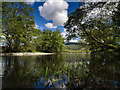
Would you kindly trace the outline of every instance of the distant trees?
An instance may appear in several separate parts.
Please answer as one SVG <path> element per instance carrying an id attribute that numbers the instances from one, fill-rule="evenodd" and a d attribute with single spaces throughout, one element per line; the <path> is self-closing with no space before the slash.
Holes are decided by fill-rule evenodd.
<path id="1" fill-rule="evenodd" d="M 84 41 L 84 45 L 86 43 L 91 48 L 89 48 L 91 51 L 107 49 L 118 49 L 120 46 L 120 26 L 119 28 L 117 24 L 118 24 L 120 15 L 119 16 L 119 5 L 115 5 L 117 4 L 116 3 L 112 3 L 101 2 L 97 3 L 90 3 L 86 4 L 81 7 L 77 9 L 73 12 L 70 15 L 69 13 L 69 18 L 67 22 L 65 23 L 65 27 L 69 33 L 68 34 L 68 39 L 69 39 L 76 36 L 76 37 L 80 37 L 82 40 L 80 41 Z M 116 7 L 114 6 L 117 6 L 118 9 L 116 10 L 115 11 Z M 95 12 L 93 11 L 97 10 L 96 14 Z M 92 14 L 93 12 L 94 12 L 94 14 Z M 116 11 L 115 13 L 113 12 Z M 114 17 L 114 21 L 113 19 Z M 97 13 L 98 12 L 100 13 Z M 115 18 L 116 17 L 118 18 Z"/>
<path id="2" fill-rule="evenodd" d="M 52 32 L 54 31 L 48 30 L 43 30 L 43 32 L 42 32 L 39 30 L 34 28 L 35 26 L 35 22 L 33 12 L 33 8 L 27 4 L 23 2 L 3 2 L 2 5 L 2 35 L 6 37 L 6 46 L 4 47 L 3 48 L 5 52 L 32 52 L 38 50 L 36 51 L 53 52 L 60 52 L 62 49 L 64 45 L 63 42 L 64 41 L 61 35 L 59 30 Z"/>
<path id="3" fill-rule="evenodd" d="M 64 38 L 62 38 L 62 37 L 59 30 L 54 31 L 50 30 L 48 30 L 44 29 L 43 32 L 41 32 L 40 36 L 37 37 L 37 43 L 38 41 L 37 46 L 37 51 L 50 52 L 59 52 L 63 50 L 64 46 Z"/>

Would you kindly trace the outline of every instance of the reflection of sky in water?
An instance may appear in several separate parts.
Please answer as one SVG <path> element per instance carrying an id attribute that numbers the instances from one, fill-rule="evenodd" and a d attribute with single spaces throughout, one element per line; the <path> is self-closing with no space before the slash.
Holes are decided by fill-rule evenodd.
<path id="1" fill-rule="evenodd" d="M 0 62 L 0 77 L 2 77 L 2 62 Z"/>
<path id="2" fill-rule="evenodd" d="M 40 88 L 45 88 L 45 81 L 44 76 L 45 68 L 48 67 L 49 67 L 51 71 L 48 73 L 48 80 L 46 83 L 50 82 L 50 80 L 53 76 L 52 77 L 54 71 L 53 70 L 57 71 L 60 66 L 61 66 L 65 63 L 65 67 L 69 66 L 66 63 L 69 63 L 69 65 L 72 65 L 73 61 L 71 60 L 74 60 L 74 71 L 79 71 L 83 76 L 84 71 L 88 71 L 88 73 L 91 69 L 91 71 L 96 70 L 94 69 L 103 63 L 104 62 L 100 62 L 105 58 L 102 56 L 103 58 L 93 58 L 89 60 L 90 59 L 86 56 L 88 55 L 70 54 L 67 56 L 63 55 L 58 57 L 53 55 L 54 56 L 41 56 L 23 57 L 3 57 L 2 60 L 3 62 L 1 63 L 0 61 L 0 67 L 2 66 L 6 72 L 3 74 L 5 74 L 3 77 L 5 82 L 10 82 L 8 83 L 4 83 L 5 86 L 3 87 L 10 87 L 11 82 L 13 82 L 16 86 L 20 87 L 23 86 L 27 88 L 27 87 Z M 120 69 L 119 71 L 120 62 L 114 60 L 119 60 L 115 58 L 110 59 L 112 60 L 111 61 L 107 59 L 105 57 L 106 61 L 110 61 L 110 62 L 103 66 L 103 68 L 99 68 L 102 70 L 96 72 L 96 75 L 92 78 L 94 78 L 93 82 L 90 81 L 90 85 L 94 85 L 94 84 L 102 87 L 103 86 L 107 85 L 110 87 L 120 87 L 119 75 Z M 53 87 L 54 84 L 55 88 L 63 88 L 68 85 L 67 75 L 66 77 L 65 75 L 63 76 L 65 79 L 65 83 L 64 81 L 61 75 L 61 80 L 59 81 L 54 81 L 52 86 L 52 83 L 51 83 L 46 87 Z M 54 78 L 55 79 L 59 79 L 56 75 Z M 78 84 L 74 83 L 72 83 L 77 87 L 76 85 Z M 34 80 L 32 81 L 31 82 L 31 77 Z M 61 60 L 61 59 L 66 59 L 62 61 Z M 77 65 L 79 65 L 78 69 L 77 66 Z M 14 87 L 12 84 L 11 87 Z M 77 69 L 77 70 L 75 69 L 76 67 Z M 85 76 L 84 74 L 83 78 Z M 62 75 L 61 73 L 59 74 Z M 19 83 L 18 85 L 16 84 Z M 43 73 L 42 71 L 43 69 Z M 99 79 L 100 77 L 100 81 Z M 63 57 L 65 58 L 62 58 Z M 51 60 L 53 61 L 50 61 Z M 68 61 L 65 61 L 66 60 Z M 64 63 L 61 63 L 62 62 Z M 53 64 L 55 65 L 52 65 Z"/>
<path id="3" fill-rule="evenodd" d="M 47 87 L 45 86 L 45 81 L 43 77 L 42 78 L 38 79 L 38 82 L 35 83 L 35 84 L 33 85 L 33 88 L 52 88 L 55 87 L 55 88 L 66 88 L 65 84 L 67 83 L 68 80 L 67 79 L 66 75 L 64 75 L 60 77 L 60 80 L 56 81 L 53 82 L 53 84 L 52 83 L 49 83 L 51 81 L 49 78 L 46 83 L 49 85 Z M 63 77 L 64 77 L 64 80 L 63 80 Z M 53 78 L 55 80 L 55 78 Z M 53 76 L 52 76 L 53 77 Z M 57 79 L 58 79 L 58 78 Z M 48 83 L 49 83 L 49 84 Z"/>
<path id="4" fill-rule="evenodd" d="M 113 85 L 115 86 L 116 89 L 119 85 L 120 87 L 120 83 L 117 81 L 113 81 Z"/>
<path id="5" fill-rule="evenodd" d="M 45 82 L 43 77 L 40 79 L 38 79 L 38 83 L 37 81 L 33 86 L 33 88 L 45 88 Z"/>
<path id="6" fill-rule="evenodd" d="M 2 61 L 2 57 L 0 57 L 0 76 L 1 78 L 4 70 L 4 66 L 5 67 L 3 62 Z"/>
<path id="7" fill-rule="evenodd" d="M 87 61 L 87 64 L 90 64 L 90 61 Z"/>

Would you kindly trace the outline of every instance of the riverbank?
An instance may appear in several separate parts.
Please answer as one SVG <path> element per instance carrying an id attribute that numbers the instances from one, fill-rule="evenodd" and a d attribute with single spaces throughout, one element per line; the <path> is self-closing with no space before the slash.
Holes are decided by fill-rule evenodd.
<path id="1" fill-rule="evenodd" d="M 32 52 L 25 52 L 21 53 L 0 53 L 0 56 L 24 56 L 37 55 L 51 55 L 56 53 L 40 53 L 42 52 L 38 53 L 40 52 L 36 53 L 37 52 L 33 53 L 35 52 L 30 53 Z"/>
<path id="2" fill-rule="evenodd" d="M 88 50 L 80 50 L 82 49 L 78 50 L 71 50 L 68 49 L 64 50 L 64 53 L 90 53 L 90 51 Z"/>

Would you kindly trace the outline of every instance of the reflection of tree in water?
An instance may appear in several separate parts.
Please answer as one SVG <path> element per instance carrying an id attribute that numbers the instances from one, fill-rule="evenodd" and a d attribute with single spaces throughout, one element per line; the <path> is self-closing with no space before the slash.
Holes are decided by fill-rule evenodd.
<path id="1" fill-rule="evenodd" d="M 84 63 L 84 68 L 83 68 L 85 71 L 85 66 L 87 66 L 86 71 L 83 72 L 79 75 L 78 73 L 76 79 L 74 75 L 73 74 L 70 78 L 70 82 L 68 82 L 67 86 L 71 88 L 77 87 L 82 88 L 117 88 L 119 87 L 120 89 L 120 68 L 119 70 L 120 66 L 120 61 L 119 61 L 120 56 L 116 53 L 92 53 L 90 57 L 90 63 L 88 64 L 89 63 Z"/>
<path id="2" fill-rule="evenodd" d="M 63 67 L 60 67 L 57 69 L 56 70 L 52 69 L 53 71 L 55 71 L 50 74 L 47 76 L 53 75 L 54 82 L 51 83 L 52 79 L 48 78 L 47 78 L 46 82 L 49 82 L 46 85 L 46 87 L 50 87 L 50 85 L 55 86 L 53 87 L 58 87 L 58 84 L 59 84 L 59 87 L 79 88 L 112 88 L 119 87 L 119 82 L 120 82 L 119 78 L 120 72 L 119 68 L 120 64 L 119 62 L 119 58 L 118 54 L 108 53 L 92 53 L 90 57 L 90 60 L 83 58 L 81 60 L 80 56 L 78 59 L 76 54 L 75 56 L 69 55 L 70 62 L 67 57 L 66 61 L 67 60 L 68 61 L 63 64 L 60 65 Z M 49 69 L 49 73 L 51 72 L 51 69 Z M 71 56 L 72 56 L 72 60 L 71 61 Z M 53 74 L 55 73 L 54 72 L 59 72 L 57 73 Z M 60 83 L 57 82 L 62 82 Z M 66 79 L 67 76 L 67 80 Z M 60 81 L 59 79 L 60 77 Z M 65 82 L 67 81 L 67 83 Z"/>
<path id="3" fill-rule="evenodd" d="M 49 87 L 51 83 L 49 82 L 54 82 L 52 81 L 54 78 L 54 81 L 58 80 L 57 78 L 59 78 L 58 73 L 60 69 L 63 65 L 66 59 L 66 55 L 58 54 L 60 55 L 51 55 L 46 57 L 42 56 L 40 57 L 42 58 L 41 61 L 39 57 L 38 56 L 37 60 L 40 60 L 39 63 L 36 64 L 36 67 L 38 71 L 39 72 L 36 72 L 40 74 L 41 72 L 41 77 L 38 78 L 38 80 L 33 87 L 38 87 L 40 88 L 43 87 L 41 88 L 45 87 Z"/>
<path id="4" fill-rule="evenodd" d="M 3 57 L 6 58 L 4 63 L 6 68 L 4 72 L 3 81 L 3 88 L 6 87 L 10 88 L 11 87 L 17 87 L 15 88 L 22 87 L 27 87 L 25 86 L 30 87 L 27 85 L 31 85 L 31 82 L 34 82 L 34 78 L 32 78 L 33 74 L 32 75 L 33 67 L 34 63 L 33 63 L 32 59 L 34 59 L 32 56 L 30 61 L 29 58 L 30 57 L 23 57 L 25 58 L 21 57 Z M 6 63 L 9 62 L 9 64 Z"/>
<path id="5" fill-rule="evenodd" d="M 13 56 L 7 57 L 3 57 L 4 70 L 3 81 L 3 89 L 5 86 L 5 88 L 9 87 L 7 88 L 13 87 L 11 88 L 17 87 L 15 88 L 28 87 L 32 87 L 33 85 L 37 80 L 37 79 L 46 76 L 44 75 L 45 73 L 46 67 L 50 67 L 48 68 L 52 70 L 51 71 L 53 70 L 51 69 L 54 69 L 59 68 L 64 61 L 65 59 L 65 55 L 64 57 L 60 55 L 58 55 L 54 56 L 56 55 L 51 56 L 53 55 L 49 55 L 47 56 L 32 56 L 16 57 L 11 57 Z M 52 73 L 52 72 L 49 72 L 48 76 L 53 74 Z M 53 66 L 54 64 L 54 68 Z"/>
<path id="6" fill-rule="evenodd" d="M 120 58 L 119 54 L 114 52 L 115 53 L 110 52 L 112 53 L 103 52 L 105 53 L 95 53 L 97 54 L 93 53 L 92 52 L 91 57 L 90 64 L 91 62 L 89 69 L 90 67 L 90 73 L 91 71 L 93 75 L 92 75 L 94 79 L 92 80 L 94 81 L 92 81 L 94 85 L 91 86 L 98 87 L 103 87 L 108 88 L 112 87 L 113 88 L 118 87 L 118 84 L 120 84 L 120 78 L 119 80 L 120 74 L 120 68 L 119 70 L 120 66 Z"/>
<path id="7" fill-rule="evenodd" d="M 59 88 L 61 87 L 78 88 L 76 87 L 83 88 L 110 88 L 119 87 L 120 81 L 120 62 L 119 60 L 120 56 L 116 53 L 107 53 L 103 52 L 105 53 L 91 53 L 89 59 L 89 55 L 85 55 L 73 54 L 65 55 L 63 54 L 59 55 L 39 56 L 34 56 L 14 57 L 3 57 L 4 60 L 3 61 L 5 68 L 5 70 L 3 78 L 3 88 L 6 87 L 18 87 L 16 88 L 25 87 L 39 87 L 37 88 L 44 87 L 50 87 L 50 86 Z"/>

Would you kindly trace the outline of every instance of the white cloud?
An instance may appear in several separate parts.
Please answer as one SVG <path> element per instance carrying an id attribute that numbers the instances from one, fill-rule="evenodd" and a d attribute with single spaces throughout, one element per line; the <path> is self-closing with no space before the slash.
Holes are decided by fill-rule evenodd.
<path id="1" fill-rule="evenodd" d="M 68 33 L 65 28 L 63 33 L 62 31 L 61 34 L 64 39 L 65 37 L 66 39 L 66 34 L 68 34 Z"/>
<path id="2" fill-rule="evenodd" d="M 67 29 L 64 29 L 64 32 L 61 32 L 62 37 L 65 38 L 64 42 L 68 42 L 66 39 L 67 39 L 67 36 L 65 36 L 69 33 L 65 30 Z M 79 39 L 77 41 L 77 38 L 75 39 L 72 38 L 72 39 L 68 41 L 70 42 L 77 43 Z M 76 29 L 76 26 L 75 27 Z"/>
<path id="3" fill-rule="evenodd" d="M 35 3 L 33 2 L 39 2 L 41 0 L 26 0 L 27 4 L 32 5 Z"/>
<path id="4" fill-rule="evenodd" d="M 67 2 L 66 2 L 63 0 L 56 0 L 58 1 L 54 0 L 48 0 L 42 5 L 44 6 L 39 6 L 40 15 L 44 17 L 44 18 L 48 20 L 52 20 L 53 22 L 53 26 L 57 26 L 62 25 L 68 20 L 68 16 L 67 15 L 68 13 L 66 9 L 68 9 L 68 5 Z"/>
<path id="5" fill-rule="evenodd" d="M 71 39 L 71 40 L 68 41 L 71 42 L 77 43 L 78 41 L 75 39 Z"/>
<path id="6" fill-rule="evenodd" d="M 35 1 L 36 0 L 26 0 L 27 4 L 29 4 L 33 5 Z"/>
<path id="7" fill-rule="evenodd" d="M 38 25 L 36 23 L 34 28 L 38 29 Z"/>
<path id="8" fill-rule="evenodd" d="M 48 23 L 44 25 L 48 28 L 57 28 L 57 26 L 55 26 L 51 23 Z"/>

